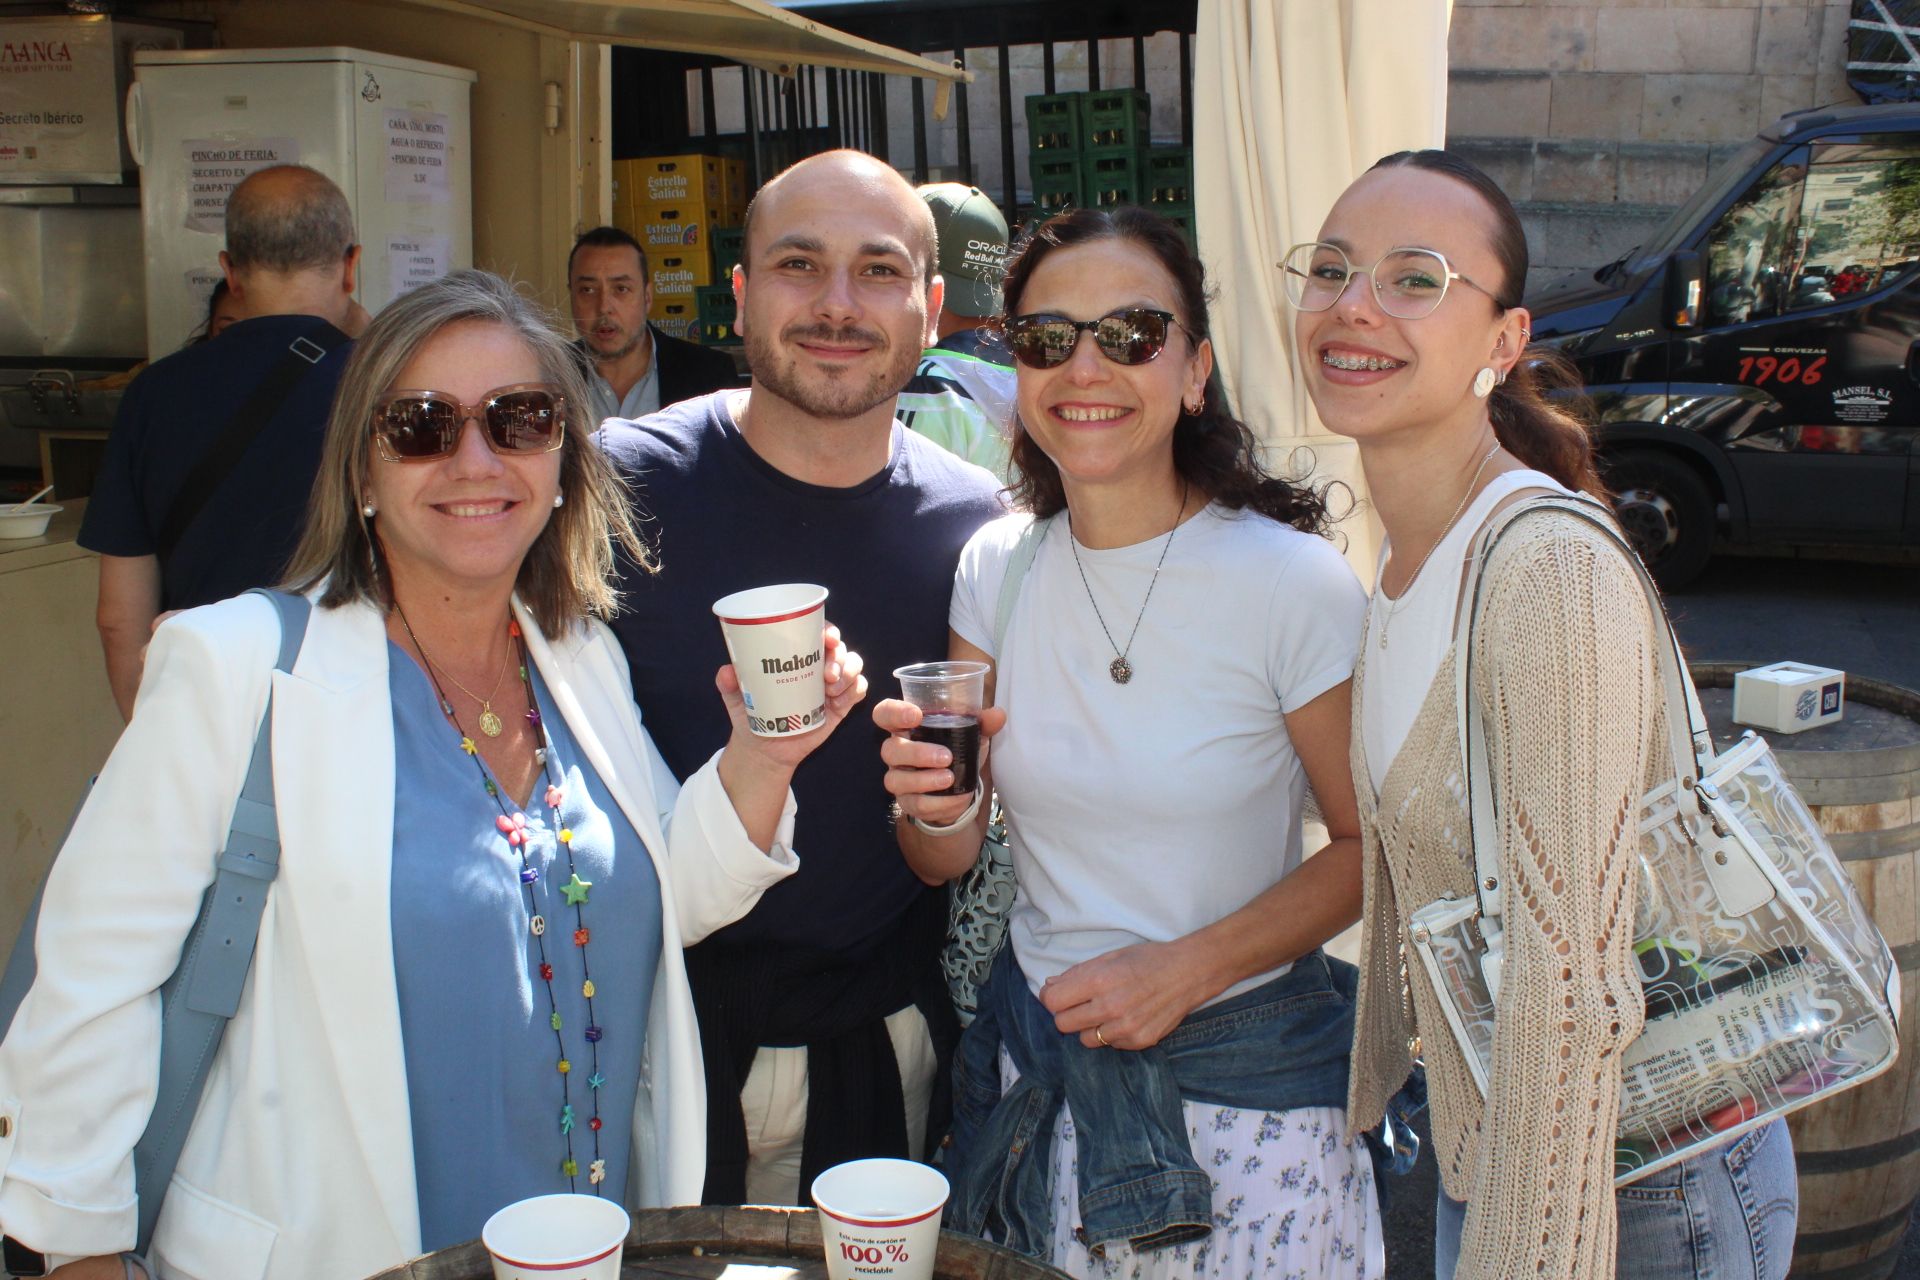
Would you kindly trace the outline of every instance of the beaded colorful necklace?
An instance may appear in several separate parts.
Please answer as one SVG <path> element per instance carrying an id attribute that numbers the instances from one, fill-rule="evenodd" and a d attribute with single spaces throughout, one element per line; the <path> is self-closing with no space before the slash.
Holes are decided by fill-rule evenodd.
<path id="1" fill-rule="evenodd" d="M 532 686 L 527 648 L 516 619 L 508 618 L 510 646 L 518 651 L 520 677 L 527 699 L 526 720 L 542 740 L 534 756 L 547 784 L 543 798 L 549 812 L 549 825 L 566 857 L 570 880 L 560 888 L 575 916 L 572 939 L 582 961 L 582 994 L 586 1001 L 588 1022 L 584 1032 L 591 1070 L 587 1083 L 592 1154 L 587 1174 L 595 1196 L 606 1176 L 605 1161 L 600 1152 L 599 1135 L 603 1125 L 597 1098 L 605 1082 L 599 1070 L 598 1047 L 604 1031 L 595 1021 L 594 1000 L 597 992 L 588 961 L 590 934 L 583 915 L 592 884 L 579 878 L 571 846 L 573 834 L 562 818 L 565 795 L 554 772 L 550 735 L 545 731 Z M 554 986 L 554 968 L 545 948 L 546 922 L 533 895 L 539 872 L 528 859 L 525 813 L 510 812 L 504 795 L 479 755 L 474 740 L 461 725 L 435 673 L 437 665 L 428 655 L 396 600 L 393 607 L 414 647 L 420 652 L 444 716 L 461 735 L 458 748 L 474 761 L 485 791 L 500 811 L 495 826 L 520 858 L 519 878 L 540 963 L 537 969 L 546 988 L 557 1051 L 556 1070 L 561 1081 L 562 1105 L 557 1119 L 566 1154 L 560 1168 L 573 1191 L 579 1171 L 573 1136 L 577 1125 L 569 1084 L 573 1065 L 568 1056 Z"/>

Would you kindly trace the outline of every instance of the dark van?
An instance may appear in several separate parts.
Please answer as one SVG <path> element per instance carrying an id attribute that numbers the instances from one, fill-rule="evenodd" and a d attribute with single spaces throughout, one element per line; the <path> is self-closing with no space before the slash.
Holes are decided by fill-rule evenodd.
<path id="1" fill-rule="evenodd" d="M 1593 274 L 1530 299 L 1534 341 L 1559 347 L 1581 368 L 1600 414 L 1603 463 L 1622 520 L 1663 585 L 1679 585 L 1702 571 L 1716 543 L 1920 547 L 1920 104 L 1814 110 L 1785 116 L 1717 169 L 1702 189 L 1649 240 Z"/>

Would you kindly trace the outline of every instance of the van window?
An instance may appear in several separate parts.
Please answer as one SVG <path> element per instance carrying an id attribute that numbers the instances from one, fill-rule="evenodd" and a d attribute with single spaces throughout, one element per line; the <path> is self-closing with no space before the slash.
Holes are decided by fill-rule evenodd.
<path id="1" fill-rule="evenodd" d="M 1821 306 L 1887 286 L 1920 261 L 1920 138 L 1907 135 L 1873 135 L 1794 150 L 1763 175 L 1715 224 L 1707 240 L 1708 325 L 1726 326 Z"/>

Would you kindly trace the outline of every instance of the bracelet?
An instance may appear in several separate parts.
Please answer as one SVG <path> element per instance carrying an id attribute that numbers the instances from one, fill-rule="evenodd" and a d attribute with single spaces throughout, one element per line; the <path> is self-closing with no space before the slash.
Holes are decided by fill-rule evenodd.
<path id="1" fill-rule="evenodd" d="M 910 818 L 911 824 L 924 834 L 939 837 L 957 834 L 972 824 L 981 807 L 983 799 L 983 791 L 977 787 L 973 794 L 973 800 L 964 812 L 953 822 L 945 825 L 930 824 L 917 817 Z"/>

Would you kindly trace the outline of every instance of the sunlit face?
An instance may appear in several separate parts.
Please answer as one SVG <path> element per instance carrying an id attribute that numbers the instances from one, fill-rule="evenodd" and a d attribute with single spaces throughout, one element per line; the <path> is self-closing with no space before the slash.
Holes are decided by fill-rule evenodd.
<path id="1" fill-rule="evenodd" d="M 510 587 L 529 548 L 553 515 L 563 451 L 509 456 L 496 453 L 488 444 L 478 421 L 466 422 L 453 456 L 429 461 L 387 462 L 369 441 L 370 495 L 377 511 L 373 526 L 396 580 L 428 583 L 447 588 Z M 390 390 L 431 390 L 447 393 L 467 405 L 479 405 L 489 391 L 511 384 L 540 381 L 546 376 L 532 350 L 511 330 L 490 322 L 466 321 L 448 325 L 427 341 L 394 380 Z"/>
<path id="2" fill-rule="evenodd" d="M 1370 171 L 1354 182 L 1336 203 L 1316 238 L 1340 247 L 1357 271 L 1330 310 L 1294 313 L 1295 337 L 1304 381 L 1322 420 L 1334 432 L 1364 440 L 1480 414 L 1486 403 L 1473 395 L 1472 384 L 1481 367 L 1506 368 L 1517 359 L 1526 312 L 1516 308 L 1503 312 L 1486 293 L 1456 280 L 1430 315 L 1412 321 L 1388 315 L 1380 307 L 1368 269 L 1391 249 L 1415 247 L 1438 251 L 1455 270 L 1488 289 L 1501 290 L 1506 281 L 1492 246 L 1493 214 L 1482 198 L 1467 185 L 1442 174 L 1403 167 Z"/>
<path id="3" fill-rule="evenodd" d="M 925 280 L 931 248 L 923 230 L 929 217 L 924 205 L 897 178 L 870 171 L 875 165 L 826 157 L 804 170 L 791 171 L 760 196 L 747 247 L 750 271 L 735 271 L 734 284 L 742 333 L 757 392 L 768 392 L 819 419 L 852 419 L 892 400 L 909 381 L 925 346 L 933 340 L 942 291 L 942 282 Z"/>
<path id="4" fill-rule="evenodd" d="M 1170 328 L 1166 345 L 1156 359 L 1128 367 L 1114 362 L 1099 350 L 1091 334 L 1081 334 L 1069 360 L 1050 369 L 1016 367 L 1020 422 L 1059 469 L 1069 489 L 1077 482 L 1099 483 L 1172 472 L 1172 437 L 1184 401 L 1198 403 L 1213 365 L 1210 342 L 1194 340 L 1186 328 L 1176 280 L 1147 248 L 1133 241 L 1110 237 L 1052 250 L 1034 269 L 1017 301 L 1008 304 L 1021 315 L 1045 315 L 1085 322 L 1131 306 L 1170 312 L 1183 323 Z"/>
<path id="5" fill-rule="evenodd" d="M 627 245 L 605 246 L 583 246 L 574 253 L 569 284 L 574 326 L 597 360 L 617 361 L 636 349 L 646 337 L 647 319 L 653 296 L 639 253 Z"/>

